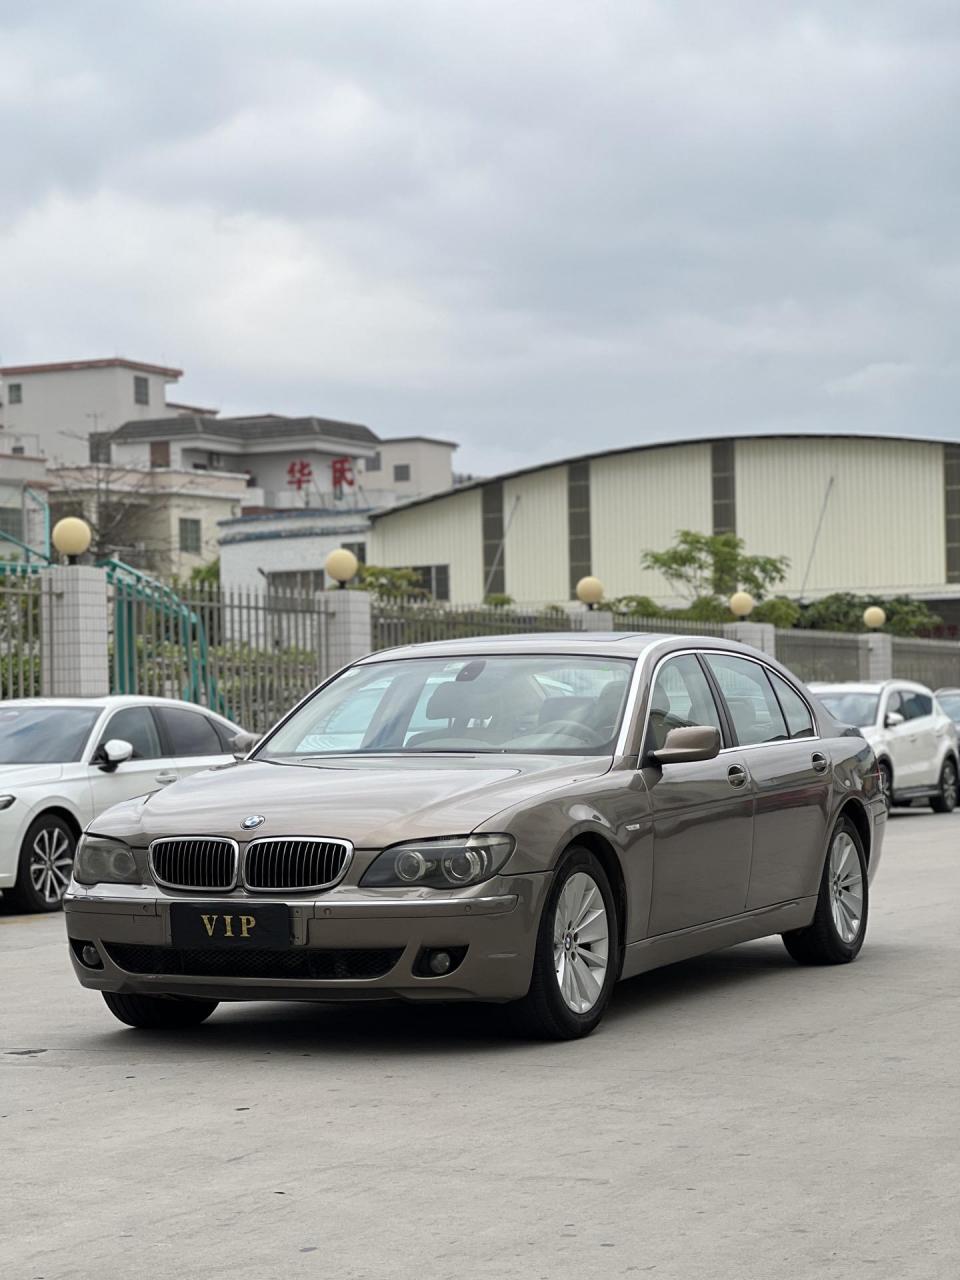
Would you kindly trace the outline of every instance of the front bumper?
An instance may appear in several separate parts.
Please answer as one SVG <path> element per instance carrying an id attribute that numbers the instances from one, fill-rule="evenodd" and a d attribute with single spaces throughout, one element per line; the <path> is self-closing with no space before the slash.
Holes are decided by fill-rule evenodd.
<path id="1" fill-rule="evenodd" d="M 317 1000 L 399 998 L 418 1001 L 470 999 L 505 1001 L 522 997 L 529 987 L 538 927 L 550 875 L 499 876 L 470 890 L 451 893 L 423 890 L 366 890 L 343 885 L 315 897 L 251 895 L 238 891 L 225 895 L 173 894 L 146 885 L 72 885 L 63 902 L 71 957 L 77 977 L 85 987 L 119 993 L 189 995 L 228 1001 L 268 999 Z M 225 945 L 199 953 L 173 950 L 169 907 L 177 901 L 234 912 L 270 903 L 284 903 L 290 910 L 292 946 L 280 953 L 271 976 L 251 976 L 239 950 L 235 966 Z M 424 949 L 447 949 L 463 956 L 456 968 L 440 977 L 414 972 Z M 388 968 L 372 977 L 290 976 L 292 970 L 364 970 L 363 954 L 379 953 L 376 969 Z M 92 943 L 99 952 L 103 968 L 85 966 L 79 955 L 83 943 Z M 337 963 L 347 952 L 362 959 L 360 964 Z M 174 968 L 177 972 L 142 972 L 147 955 L 149 968 Z"/>

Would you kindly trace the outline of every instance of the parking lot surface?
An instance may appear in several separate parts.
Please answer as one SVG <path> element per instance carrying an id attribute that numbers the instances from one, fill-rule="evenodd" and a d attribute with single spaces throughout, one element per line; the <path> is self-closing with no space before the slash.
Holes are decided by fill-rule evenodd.
<path id="1" fill-rule="evenodd" d="M 470 1007 L 223 1005 L 208 1024 L 188 1034 L 132 1032 L 113 1020 L 96 994 L 79 989 L 68 964 L 61 917 L 0 916 L 0 1274 L 7 1280 L 328 1277 L 346 1280 L 653 1276 L 655 1280 L 861 1277 L 954 1280 L 959 1273 L 960 1062 L 960 815 L 938 817 L 920 810 L 893 815 L 874 891 L 867 942 L 857 964 L 837 969 L 799 969 L 776 940 L 746 945 L 622 983 L 602 1028 L 588 1040 L 559 1045 L 516 1042 L 492 1011 Z"/>

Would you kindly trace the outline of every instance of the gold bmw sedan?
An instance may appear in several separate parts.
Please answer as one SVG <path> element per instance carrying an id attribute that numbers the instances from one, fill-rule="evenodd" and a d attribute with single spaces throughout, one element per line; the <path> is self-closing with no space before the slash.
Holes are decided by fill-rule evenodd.
<path id="1" fill-rule="evenodd" d="M 83 836 L 64 904 L 72 963 L 83 986 L 98 990 L 119 1020 L 142 1029 L 200 1025 L 221 1001 L 373 999 L 498 1001 L 533 1035 L 564 1039 L 588 1035 L 600 1022 L 616 980 L 715 949 L 777 933 L 800 964 L 843 964 L 857 957 L 866 932 L 869 888 L 880 858 L 886 811 L 874 752 L 857 731 L 836 723 L 787 670 L 753 649 L 705 637 L 581 633 L 499 637 L 424 644 L 371 655 L 343 670 L 300 703 L 246 758 L 105 811 Z"/>

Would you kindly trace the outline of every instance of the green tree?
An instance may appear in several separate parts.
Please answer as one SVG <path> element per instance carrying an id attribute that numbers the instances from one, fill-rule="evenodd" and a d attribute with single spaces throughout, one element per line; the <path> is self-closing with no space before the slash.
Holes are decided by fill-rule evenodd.
<path id="1" fill-rule="evenodd" d="M 678 594 L 693 602 L 716 597 L 726 598 L 739 589 L 747 590 L 759 601 L 783 579 L 790 563 L 788 558 L 745 554 L 745 542 L 732 533 L 710 535 L 688 530 L 680 530 L 672 547 L 660 552 L 646 551 L 642 559 L 643 568 L 659 571 Z"/>
<path id="2" fill-rule="evenodd" d="M 426 599 L 430 594 L 423 588 L 418 574 L 411 568 L 396 568 L 362 564 L 358 570 L 357 576 L 350 586 L 354 589 L 366 591 L 380 598 L 389 600 L 417 598 Z"/>
<path id="3" fill-rule="evenodd" d="M 929 634 L 942 624 L 942 619 L 923 602 L 908 596 L 885 598 L 873 596 L 859 596 L 852 593 L 834 593 L 802 607 L 795 626 L 806 629 L 848 632 L 864 632 L 863 613 L 869 605 L 878 605 L 886 611 L 887 619 L 884 630 L 892 634 L 904 636 Z"/>

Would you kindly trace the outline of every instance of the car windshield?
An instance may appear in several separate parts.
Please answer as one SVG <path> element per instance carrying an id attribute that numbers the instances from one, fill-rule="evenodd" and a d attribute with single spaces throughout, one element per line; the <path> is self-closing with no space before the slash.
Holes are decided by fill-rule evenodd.
<path id="1" fill-rule="evenodd" d="M 73 763 L 80 759 L 86 742 L 102 708 L 68 706 L 16 707 L 0 705 L 0 765 L 7 764 Z"/>
<path id="2" fill-rule="evenodd" d="M 815 692 L 818 699 L 838 722 L 856 727 L 864 727 L 874 725 L 876 721 L 879 699 L 877 694 L 839 689 L 822 689 Z"/>
<path id="3" fill-rule="evenodd" d="M 630 660 L 596 657 L 524 656 L 402 659 L 352 668 L 316 694 L 256 752 L 258 758 L 344 754 L 457 752 L 461 753 L 610 754 L 619 731 L 634 663 Z"/>
<path id="4" fill-rule="evenodd" d="M 960 722 L 960 691 L 938 694 L 937 699 L 943 709 L 949 717 L 955 721 Z"/>

